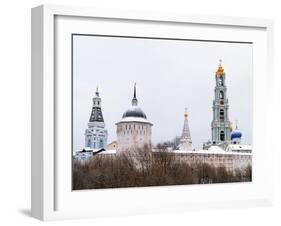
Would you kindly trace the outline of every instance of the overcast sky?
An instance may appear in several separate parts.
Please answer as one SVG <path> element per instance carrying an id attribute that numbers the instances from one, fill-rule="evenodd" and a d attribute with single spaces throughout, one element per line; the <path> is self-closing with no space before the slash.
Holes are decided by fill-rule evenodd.
<path id="1" fill-rule="evenodd" d="M 74 36 L 73 41 L 73 133 L 74 151 L 84 148 L 84 134 L 90 116 L 92 105 L 92 98 L 95 93 L 96 86 L 98 86 L 102 100 L 102 110 L 108 133 L 108 143 L 116 139 L 116 123 L 120 120 L 125 110 L 130 107 L 133 94 L 133 88 L 135 81 L 137 85 L 137 96 L 139 105 L 147 115 L 147 119 L 153 123 L 152 132 L 152 142 L 155 144 L 162 141 L 171 140 L 176 136 L 182 135 L 184 107 L 188 108 L 191 135 L 194 148 L 201 149 L 203 143 L 211 138 L 212 104 L 214 97 L 215 73 L 220 58 L 226 73 L 227 96 L 230 104 L 229 113 L 230 121 L 238 120 L 238 127 L 243 132 L 242 143 L 251 144 L 252 140 L 252 105 L 253 91 L 252 44 L 191 41 L 163 40 L 132 38 L 103 37 L 89 36 Z"/>

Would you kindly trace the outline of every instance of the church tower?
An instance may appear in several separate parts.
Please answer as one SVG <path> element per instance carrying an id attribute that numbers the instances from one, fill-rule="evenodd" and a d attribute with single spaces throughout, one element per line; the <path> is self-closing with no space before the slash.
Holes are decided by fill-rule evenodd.
<path id="1" fill-rule="evenodd" d="M 229 120 L 228 109 L 229 111 L 229 105 L 227 97 L 227 93 L 226 80 L 225 72 L 222 66 L 222 62 L 221 59 L 217 70 L 215 75 L 216 83 L 215 90 L 214 88 L 215 97 L 213 101 L 213 119 L 211 124 L 212 134 L 212 144 L 218 144 L 216 145 L 227 143 L 229 143 L 231 139 L 230 140 L 231 128 L 231 123 Z"/>
<path id="2" fill-rule="evenodd" d="M 192 149 L 192 142 L 190 132 L 188 120 L 188 116 L 187 109 L 185 109 L 184 118 L 184 125 L 181 138 L 180 139 L 179 150 L 191 151 Z"/>
<path id="3" fill-rule="evenodd" d="M 100 149 L 104 148 L 105 150 L 107 143 L 107 130 L 106 130 L 101 108 L 101 97 L 100 99 L 98 88 L 97 88 L 95 93 L 95 97 L 91 100 L 93 100 L 93 105 L 90 117 L 88 124 L 88 129 L 86 129 L 85 134 L 85 147 L 87 147 L 95 149 Z"/>
<path id="4" fill-rule="evenodd" d="M 122 116 L 122 119 L 116 123 L 117 129 L 117 154 L 126 151 L 132 151 L 138 148 L 142 148 L 146 146 L 151 149 L 151 138 L 152 128 L 153 124 L 147 120 L 147 117 L 145 113 L 138 105 L 138 101 L 136 93 L 136 83 L 134 87 L 133 97 L 131 103 L 131 107 L 126 110 Z"/>

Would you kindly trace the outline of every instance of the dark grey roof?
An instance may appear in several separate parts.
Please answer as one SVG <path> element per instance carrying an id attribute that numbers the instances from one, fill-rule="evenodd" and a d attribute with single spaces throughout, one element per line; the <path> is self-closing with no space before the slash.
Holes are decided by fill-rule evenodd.
<path id="1" fill-rule="evenodd" d="M 136 106 L 132 106 L 132 107 L 125 111 L 122 117 L 122 118 L 129 117 L 134 117 L 145 118 L 145 119 L 147 118 L 145 113 L 143 112 L 141 108 Z"/>
<path id="2" fill-rule="evenodd" d="M 92 110 L 90 118 L 90 120 L 88 121 L 92 122 L 96 122 L 94 121 L 100 122 L 104 122 L 104 121 L 101 109 L 100 107 L 93 107 Z"/>

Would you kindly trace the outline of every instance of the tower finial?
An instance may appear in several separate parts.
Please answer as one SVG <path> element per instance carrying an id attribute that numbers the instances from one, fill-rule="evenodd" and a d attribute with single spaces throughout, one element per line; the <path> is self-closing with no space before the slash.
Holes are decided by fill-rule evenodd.
<path id="1" fill-rule="evenodd" d="M 184 117 L 187 119 L 188 116 L 187 109 L 186 107 L 185 110 Z"/>
<path id="2" fill-rule="evenodd" d="M 99 97 L 98 85 L 96 88 L 96 96 Z"/>
<path id="3" fill-rule="evenodd" d="M 225 75 L 224 68 L 222 66 L 222 59 L 219 59 L 219 65 L 216 72 L 216 76 L 219 77 L 224 76 Z"/>
<path id="4" fill-rule="evenodd" d="M 133 106 L 137 106 L 138 102 L 136 95 L 136 82 L 134 85 L 134 93 L 132 101 L 132 104 Z"/>
<path id="5" fill-rule="evenodd" d="M 136 98 L 136 83 L 134 83 L 134 98 Z"/>

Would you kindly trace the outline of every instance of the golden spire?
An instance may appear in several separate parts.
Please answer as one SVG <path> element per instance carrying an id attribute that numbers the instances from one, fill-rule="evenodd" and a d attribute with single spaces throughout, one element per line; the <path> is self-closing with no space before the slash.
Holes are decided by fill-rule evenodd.
<path id="1" fill-rule="evenodd" d="M 188 116 L 187 109 L 188 108 L 185 108 L 185 111 L 184 116 L 186 120 Z"/>
<path id="2" fill-rule="evenodd" d="M 225 74 L 224 70 L 222 66 L 222 61 L 220 58 L 219 63 L 219 65 L 217 71 L 216 72 L 216 76 L 219 77 L 226 75 Z"/>

